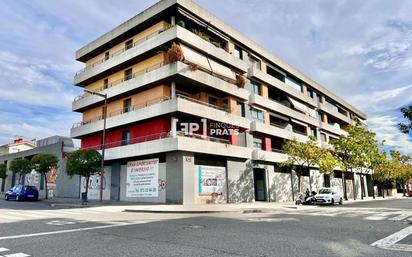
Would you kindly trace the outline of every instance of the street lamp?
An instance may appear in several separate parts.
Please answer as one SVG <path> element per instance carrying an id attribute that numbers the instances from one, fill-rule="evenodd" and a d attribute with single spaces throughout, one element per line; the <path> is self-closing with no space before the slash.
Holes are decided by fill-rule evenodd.
<path id="1" fill-rule="evenodd" d="M 105 149 L 105 145 L 106 141 L 105 137 L 106 131 L 106 127 L 107 107 L 107 94 L 103 94 L 85 89 L 84 90 L 84 91 L 93 95 L 96 95 L 101 97 L 104 98 L 103 115 L 103 123 L 102 142 L 102 156 L 101 165 L 100 184 L 100 201 L 103 201 L 103 179 L 104 167 Z M 87 183 L 89 183 L 88 180 Z"/>

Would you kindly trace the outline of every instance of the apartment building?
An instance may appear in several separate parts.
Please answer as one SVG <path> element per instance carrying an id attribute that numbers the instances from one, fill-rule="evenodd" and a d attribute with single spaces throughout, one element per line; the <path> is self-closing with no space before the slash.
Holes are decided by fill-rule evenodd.
<path id="1" fill-rule="evenodd" d="M 278 164 L 288 158 L 282 150 L 282 143 L 294 139 L 305 142 L 311 136 L 317 136 L 320 145 L 325 144 L 345 133 L 348 125 L 354 123 L 356 119 L 366 121 L 366 115 L 217 18 L 194 2 L 185 0 L 164 0 L 159 2 L 76 51 L 76 60 L 83 62 L 86 67 L 75 74 L 74 81 L 75 86 L 84 88 L 85 92 L 73 101 L 72 110 L 83 114 L 83 119 L 72 127 L 70 136 L 81 139 L 81 147 L 102 150 L 105 108 L 104 97 L 89 92 L 96 92 L 107 96 L 105 151 L 104 199 L 127 201 L 194 204 L 257 201 L 290 201 L 296 193 L 309 187 L 314 189 L 324 186 L 342 187 L 341 172 L 337 171 L 333 175 L 321 174 L 315 169 L 310 169 L 302 179 L 301 188 L 297 188 L 297 179 L 294 171 L 280 168 Z M 356 174 L 347 174 L 349 195 L 360 197 L 361 185 L 371 189 L 370 176 L 362 178 Z M 98 185 L 90 193 L 89 198 L 98 198 Z M 99 177 L 93 177 L 91 183 L 98 181 Z"/>

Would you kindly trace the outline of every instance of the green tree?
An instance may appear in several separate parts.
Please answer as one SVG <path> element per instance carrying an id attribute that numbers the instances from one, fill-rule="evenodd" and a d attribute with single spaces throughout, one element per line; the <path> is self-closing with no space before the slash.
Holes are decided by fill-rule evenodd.
<path id="1" fill-rule="evenodd" d="M 283 146 L 283 150 L 288 154 L 288 159 L 286 162 L 279 164 L 282 166 L 286 166 L 294 168 L 295 171 L 298 178 L 298 187 L 301 191 L 301 176 L 306 172 L 312 167 L 318 166 L 320 172 L 331 172 L 335 168 L 338 163 L 332 154 L 326 148 L 322 148 L 318 146 L 317 138 L 312 137 L 306 142 L 299 142 L 295 140 L 291 140 L 286 142 Z M 309 176 L 309 182 L 310 190 L 312 190 L 311 185 L 311 179 Z"/>
<path id="2" fill-rule="evenodd" d="M 403 194 L 405 197 L 407 190 L 407 184 L 412 177 L 411 171 L 412 167 L 411 161 L 412 159 L 409 155 L 403 155 L 398 151 L 390 150 L 390 154 L 392 158 L 393 166 L 393 179 L 396 180 L 403 190 Z"/>
<path id="3" fill-rule="evenodd" d="M 102 157 L 100 153 L 93 149 L 80 149 L 70 154 L 67 161 L 66 169 L 69 176 L 78 175 L 82 176 L 86 178 L 86 196 L 88 193 L 88 189 L 90 176 L 101 173 L 101 163 Z"/>
<path id="4" fill-rule="evenodd" d="M 399 123 L 399 128 L 403 133 L 407 134 L 412 131 L 412 105 L 408 106 L 410 107 L 405 107 L 400 110 L 406 120 L 406 122 L 404 123 Z"/>
<path id="5" fill-rule="evenodd" d="M 31 163 L 34 170 L 39 173 L 43 175 L 45 184 L 46 198 L 47 200 L 48 198 L 47 173 L 52 170 L 58 168 L 58 162 L 59 162 L 58 158 L 54 155 L 46 153 L 39 153 L 41 154 L 37 154 L 31 159 Z"/>
<path id="6" fill-rule="evenodd" d="M 30 161 L 26 159 L 15 159 L 10 162 L 10 166 L 9 169 L 14 173 L 19 174 L 19 176 L 18 183 L 21 184 L 22 182 L 23 176 L 31 172 L 32 171 L 32 167 Z"/>
<path id="7" fill-rule="evenodd" d="M 2 181 L 2 182 L 0 190 L 3 190 L 4 189 L 5 181 L 6 177 L 7 179 L 7 165 L 5 164 L 0 164 L 0 178 Z"/>

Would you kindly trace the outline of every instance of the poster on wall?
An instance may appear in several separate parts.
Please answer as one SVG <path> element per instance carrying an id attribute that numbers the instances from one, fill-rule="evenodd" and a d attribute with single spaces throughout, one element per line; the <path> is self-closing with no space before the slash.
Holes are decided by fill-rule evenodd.
<path id="1" fill-rule="evenodd" d="M 226 167 L 208 166 L 198 166 L 199 188 L 199 195 L 209 195 L 216 194 L 221 195 L 223 194 L 226 180 Z"/>
<path id="2" fill-rule="evenodd" d="M 101 178 L 100 174 L 98 174 L 90 176 L 88 184 L 88 199 L 96 200 L 101 198 L 100 197 Z M 103 177 L 103 199 L 106 200 L 110 200 L 110 193 L 111 173 L 106 171 Z M 86 190 L 86 180 L 83 176 L 81 179 L 81 192 L 85 192 Z"/>
<path id="3" fill-rule="evenodd" d="M 127 163 L 127 172 L 126 193 L 126 197 L 158 197 L 159 193 L 158 194 L 159 180 L 158 182 L 159 174 L 159 159 L 147 159 L 149 160 L 133 161 Z"/>

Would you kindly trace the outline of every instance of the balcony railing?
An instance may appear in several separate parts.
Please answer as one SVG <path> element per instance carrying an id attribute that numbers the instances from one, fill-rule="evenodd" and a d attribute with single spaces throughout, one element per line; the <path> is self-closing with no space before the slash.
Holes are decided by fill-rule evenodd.
<path id="1" fill-rule="evenodd" d="M 119 109 L 107 113 L 107 118 L 115 117 L 116 116 L 127 113 L 139 110 L 161 102 L 167 101 L 173 99 L 169 96 L 162 96 L 164 97 L 160 97 L 138 104 L 132 106 Z M 228 109 L 223 107 L 218 106 L 203 102 L 199 100 L 182 95 L 178 94 L 177 93 L 176 97 L 182 99 L 183 99 L 199 104 L 219 110 L 223 111 L 228 112 Z M 78 122 L 73 124 L 72 128 L 76 128 L 85 125 L 102 120 L 104 115 L 100 115 L 93 118 L 89 119 L 85 121 Z"/>
<path id="2" fill-rule="evenodd" d="M 160 132 L 162 133 L 158 133 L 129 139 L 117 141 L 109 142 L 108 141 L 105 145 L 105 149 L 106 149 L 123 146 L 140 143 L 163 139 L 172 137 L 172 136 L 171 132 Z M 217 138 L 195 134 L 188 134 L 182 131 L 178 131 L 176 136 L 185 137 L 200 139 L 206 141 L 221 143 L 226 144 L 230 144 L 230 141 L 225 139 Z M 81 147 L 84 149 L 89 149 L 102 150 L 103 144 L 99 144 L 99 145 L 90 146 L 86 147 Z"/>
<path id="3" fill-rule="evenodd" d="M 128 107 L 123 108 L 107 113 L 107 118 L 109 118 L 123 114 L 139 110 L 161 102 L 167 101 L 171 99 L 169 96 L 165 96 L 157 98 L 145 102 Z M 86 121 L 78 122 L 73 124 L 72 128 L 76 128 L 85 125 L 98 121 L 103 119 L 103 115 L 99 115 L 99 116 L 93 118 Z"/>
<path id="4" fill-rule="evenodd" d="M 281 153 L 285 153 L 287 152 L 281 149 L 273 148 L 272 149 L 271 148 L 272 152 Z"/>
<path id="5" fill-rule="evenodd" d="M 128 45 L 117 51 L 111 54 L 107 57 L 100 58 L 100 59 L 88 65 L 84 68 L 77 72 L 76 71 L 76 75 L 78 75 L 86 71 L 103 63 L 125 52 L 148 40 L 149 39 L 154 37 L 164 31 L 166 30 L 162 29 L 154 32 L 136 41 L 131 45 Z"/>
<path id="6" fill-rule="evenodd" d="M 227 112 L 229 112 L 228 108 L 223 107 L 207 103 L 196 99 L 179 94 L 175 95 L 179 98 L 183 99 L 196 103 L 209 107 L 219 110 Z"/>
<path id="7" fill-rule="evenodd" d="M 106 86 L 107 87 L 103 86 L 93 90 L 96 92 L 100 92 L 104 90 L 123 83 L 123 82 L 131 80 L 141 76 L 147 73 L 157 69 L 165 65 L 163 61 L 155 64 L 146 68 L 139 70 L 131 75 L 132 76 L 122 78 L 111 82 Z M 86 92 L 85 93 L 81 95 L 76 97 L 74 100 L 74 102 L 78 101 L 86 97 L 92 95 Z"/>

